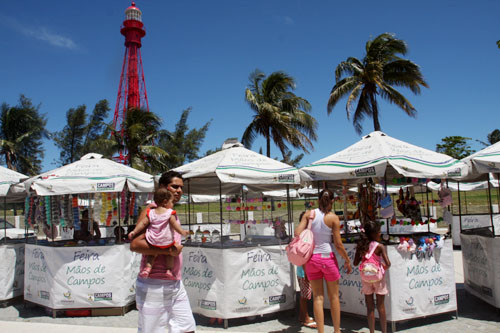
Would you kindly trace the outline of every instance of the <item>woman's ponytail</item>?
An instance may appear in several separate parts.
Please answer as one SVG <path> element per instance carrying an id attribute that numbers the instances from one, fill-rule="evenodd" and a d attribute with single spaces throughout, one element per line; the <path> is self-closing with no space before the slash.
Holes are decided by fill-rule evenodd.
<path id="1" fill-rule="evenodd" d="M 324 214 L 328 213 L 328 208 L 330 204 L 334 198 L 334 195 L 332 191 L 328 189 L 323 189 L 325 190 L 322 190 L 319 196 L 319 208 Z"/>

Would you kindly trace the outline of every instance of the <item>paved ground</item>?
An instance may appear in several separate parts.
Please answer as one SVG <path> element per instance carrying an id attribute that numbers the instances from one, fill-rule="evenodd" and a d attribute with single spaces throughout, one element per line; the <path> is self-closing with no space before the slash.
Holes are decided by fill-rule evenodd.
<path id="1" fill-rule="evenodd" d="M 0 332 L 31 333 L 50 332 L 59 333 L 71 331 L 71 333 L 128 333 L 136 332 L 137 318 L 137 310 L 130 311 L 124 316 L 71 318 L 67 317 L 53 318 L 42 308 L 37 306 L 24 307 L 23 303 L 18 303 L 5 308 L 0 308 Z M 500 311 L 466 292 L 463 287 L 463 274 L 460 250 L 454 252 L 457 288 L 458 310 L 459 318 L 455 318 L 454 314 L 445 314 L 422 319 L 412 320 L 397 324 L 397 332 L 437 332 L 441 333 L 472 332 L 500 332 Z M 229 327 L 226 331 L 220 326 L 209 326 L 207 318 L 196 316 L 197 330 L 205 333 L 214 332 L 269 332 L 273 333 L 284 332 L 315 332 L 316 330 L 301 327 L 297 322 L 297 313 L 289 311 L 255 318 L 253 320 L 243 319 L 229 320 Z M 343 314 L 342 319 L 343 332 L 369 332 L 365 318 Z M 328 314 L 324 314 L 328 325 L 327 333 L 333 331 Z"/>

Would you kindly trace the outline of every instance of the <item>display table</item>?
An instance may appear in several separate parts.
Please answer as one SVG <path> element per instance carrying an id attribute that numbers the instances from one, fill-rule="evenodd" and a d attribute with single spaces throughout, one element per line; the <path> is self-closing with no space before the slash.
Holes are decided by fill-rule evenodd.
<path id="1" fill-rule="evenodd" d="M 392 265 L 386 273 L 386 280 L 390 294 L 385 299 L 387 321 L 393 322 L 393 330 L 395 322 L 455 311 L 457 310 L 456 290 L 454 274 L 452 241 L 447 239 L 442 249 L 434 250 L 433 256 L 429 257 L 417 258 L 416 254 L 402 253 L 397 250 L 397 245 L 387 245 L 387 252 Z M 341 269 L 340 294 L 341 311 L 366 316 L 365 296 L 361 294 L 361 279 L 358 267 L 355 267 L 352 274 L 346 274 L 343 266 L 344 262 L 343 258 L 336 254 Z M 352 262 L 354 259 L 356 244 L 343 244 Z M 327 298 L 325 298 L 325 307 L 331 308 Z"/>
<path id="2" fill-rule="evenodd" d="M 497 308 L 500 308 L 500 237 L 488 237 L 480 235 L 465 234 L 460 234 L 463 263 L 465 288 L 470 293 L 474 295 Z"/>
<path id="3" fill-rule="evenodd" d="M 209 248 L 192 245 L 185 246 L 182 252 L 183 258 L 183 266 L 182 281 L 187 291 L 193 312 L 209 317 L 227 319 L 266 314 L 295 308 L 295 301 L 294 276 L 285 251 L 285 245 L 267 245 L 259 246 L 255 244 L 236 248 Z"/>
<path id="4" fill-rule="evenodd" d="M 23 295 L 24 277 L 25 244 L 23 240 L 23 243 L 1 244 L 0 247 L 0 256 L 2 263 L 0 266 L 0 302 L 5 301 Z"/>
<path id="5" fill-rule="evenodd" d="M 462 215 L 462 230 L 465 230 L 491 227 L 491 218 L 490 214 L 468 214 L 466 215 Z M 453 246 L 461 246 L 461 237 L 460 220 L 460 216 L 454 214 L 452 225 L 452 230 Z M 493 221 L 495 228 L 495 233 L 498 237 L 500 234 L 500 214 L 493 214 Z"/>
<path id="6" fill-rule="evenodd" d="M 98 308 L 125 307 L 135 301 L 135 283 L 139 269 L 140 255 L 130 251 L 129 244 L 76 247 L 60 247 L 26 244 L 25 258 L 24 295 L 25 300 L 34 303 L 53 309 Z"/>

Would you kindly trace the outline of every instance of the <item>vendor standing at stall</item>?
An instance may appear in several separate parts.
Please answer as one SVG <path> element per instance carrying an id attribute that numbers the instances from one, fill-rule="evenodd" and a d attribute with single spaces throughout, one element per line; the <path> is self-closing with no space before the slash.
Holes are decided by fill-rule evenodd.
<path id="1" fill-rule="evenodd" d="M 159 257 L 154 263 L 148 278 L 137 278 L 136 289 L 136 302 L 139 315 L 138 332 L 163 332 L 167 327 L 169 332 L 194 332 L 196 326 L 186 291 L 181 280 L 182 264 L 182 257 L 176 247 L 165 249 L 160 249 L 151 245 L 147 241 L 143 232 L 131 241 L 130 249 L 143 255 L 141 262 L 141 271 L 146 264 L 146 255 L 158 255 Z M 159 187 L 164 187 L 174 195 L 174 203 L 179 201 L 183 192 L 183 181 L 181 173 L 170 171 L 163 174 L 159 181 Z M 173 276 L 167 275 L 165 264 L 164 255 L 174 255 L 174 266 L 171 271 Z M 181 242 L 181 236 L 175 232 L 175 241 Z M 139 219 L 144 218 L 147 210 L 143 210 Z M 148 207 L 156 207 L 154 203 Z"/>
<path id="2" fill-rule="evenodd" d="M 88 209 L 82 210 L 82 217 L 80 221 L 81 225 L 80 226 L 80 230 L 75 230 L 73 237 L 75 241 L 81 240 L 87 242 L 94 240 L 100 240 L 101 236 L 99 225 L 96 221 L 92 221 L 92 224 L 90 224 L 89 213 Z"/>

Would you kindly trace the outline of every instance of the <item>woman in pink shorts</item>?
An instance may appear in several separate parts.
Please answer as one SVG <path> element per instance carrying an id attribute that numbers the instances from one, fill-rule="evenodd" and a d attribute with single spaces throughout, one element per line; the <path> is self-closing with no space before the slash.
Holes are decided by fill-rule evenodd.
<path id="1" fill-rule="evenodd" d="M 328 296 L 331 306 L 331 314 L 334 327 L 335 333 L 340 333 L 340 315 L 339 286 L 338 282 L 340 275 L 338 264 L 333 249 L 334 244 L 337 251 L 345 260 L 345 265 L 348 275 L 352 272 L 351 262 L 341 241 L 340 232 L 340 222 L 338 216 L 331 212 L 333 199 L 333 192 L 325 188 L 320 194 L 319 199 L 319 208 L 314 210 L 314 218 L 312 222 L 311 229 L 314 235 L 314 240 L 315 246 L 312 257 L 305 265 L 307 277 L 310 280 L 313 294 L 313 305 L 315 319 L 319 333 L 324 333 L 324 317 L 323 312 L 324 306 L 323 301 L 324 297 L 323 280 L 326 281 Z M 311 211 L 306 211 L 299 225 L 295 231 L 295 235 L 298 235 L 307 227 L 308 219 L 311 215 Z M 334 242 L 332 244 L 332 234 Z"/>

